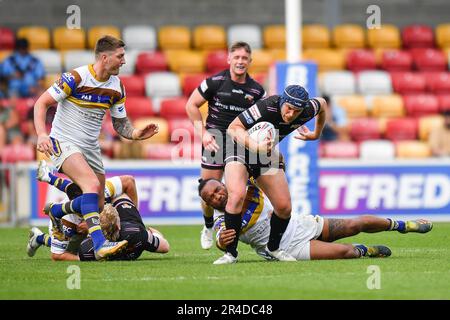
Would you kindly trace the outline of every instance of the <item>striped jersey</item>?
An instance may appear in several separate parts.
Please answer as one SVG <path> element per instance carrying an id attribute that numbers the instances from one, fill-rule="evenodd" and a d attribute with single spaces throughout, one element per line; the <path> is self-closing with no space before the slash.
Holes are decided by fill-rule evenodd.
<path id="1" fill-rule="evenodd" d="M 124 88 L 119 78 L 112 75 L 108 80 L 103 82 L 98 80 L 92 65 L 85 65 L 63 74 L 47 91 L 58 103 L 57 111 L 52 126 L 50 136 L 54 138 L 69 141 L 83 148 L 94 149 L 99 149 L 99 143 L 98 139 L 100 132 L 103 119 L 107 109 L 109 109 L 112 117 L 118 118 L 122 118 L 126 117 L 125 102 L 126 97 Z"/>

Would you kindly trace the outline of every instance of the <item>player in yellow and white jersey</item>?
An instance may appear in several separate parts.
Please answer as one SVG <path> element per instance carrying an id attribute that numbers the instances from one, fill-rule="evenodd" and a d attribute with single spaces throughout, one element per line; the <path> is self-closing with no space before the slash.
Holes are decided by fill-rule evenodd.
<path id="1" fill-rule="evenodd" d="M 402 233 L 414 232 L 421 233 L 429 232 L 432 228 L 432 223 L 423 219 L 412 221 L 399 221 L 367 215 L 352 219 L 331 219 L 310 215 L 294 216 L 290 221 L 280 243 L 280 247 L 291 255 L 297 260 L 358 258 L 363 256 L 372 257 L 379 257 L 390 256 L 391 252 L 388 247 L 380 245 L 371 246 L 334 243 L 330 243 L 336 240 L 355 235 L 361 232 L 373 233 L 384 231 L 398 231 Z M 268 198 L 258 188 L 253 181 L 249 180 L 246 196 L 241 214 L 242 218 L 242 226 L 239 240 L 252 246 L 258 254 L 268 260 L 273 260 L 272 256 L 266 252 L 265 248 L 270 236 L 270 217 L 273 212 L 273 208 Z M 234 229 L 225 230 L 224 212 L 228 196 L 227 191 L 223 183 L 215 179 L 210 179 L 199 182 L 199 194 L 206 203 L 216 209 L 215 214 L 216 246 L 223 251 L 226 245 L 234 240 L 236 234 Z M 233 263 L 237 262 L 236 258 Z"/>
<path id="2" fill-rule="evenodd" d="M 38 137 L 37 149 L 50 157 L 60 172 L 64 173 L 82 189 L 82 199 L 81 212 L 89 228 L 89 233 L 93 239 L 96 259 L 102 259 L 115 254 L 126 247 L 126 242 L 117 243 L 106 241 L 101 231 L 98 211 L 102 209 L 104 202 L 103 190 L 105 183 L 105 178 L 98 138 L 103 118 L 108 108 L 111 113 L 114 129 L 124 138 L 136 140 L 148 139 L 159 131 L 155 124 L 150 124 L 142 129 L 134 129 L 127 117 L 125 109 L 125 91 L 118 77 L 120 67 L 125 63 L 125 45 L 123 41 L 110 36 L 104 36 L 97 41 L 95 49 L 95 60 L 94 64 L 77 68 L 69 72 L 64 73 L 37 101 L 34 108 L 34 121 Z M 58 106 L 50 135 L 46 133 L 45 118 L 47 108 L 57 102 Z"/>

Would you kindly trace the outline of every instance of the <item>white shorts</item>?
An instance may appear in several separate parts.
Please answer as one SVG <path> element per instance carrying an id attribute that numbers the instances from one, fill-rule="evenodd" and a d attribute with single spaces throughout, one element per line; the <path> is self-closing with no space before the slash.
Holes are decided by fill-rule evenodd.
<path id="1" fill-rule="evenodd" d="M 81 153 L 84 157 L 89 165 L 95 173 L 105 174 L 105 172 L 100 149 L 94 150 L 82 148 L 71 142 L 58 139 L 50 137 L 52 143 L 54 154 L 50 156 L 52 161 L 58 170 L 60 170 L 62 166 L 64 161 L 70 156 L 75 153 Z"/>
<path id="2" fill-rule="evenodd" d="M 73 247 L 71 250 L 68 250 L 72 239 L 65 236 L 63 230 L 59 230 L 58 228 L 56 232 L 54 227 L 51 220 L 49 222 L 49 234 L 51 237 L 51 245 L 50 249 L 51 253 L 56 254 L 62 254 L 68 251 L 73 251 Z M 77 225 L 84 219 L 75 214 L 67 214 L 62 218 L 73 223 Z M 78 241 L 78 239 L 73 239 L 74 241 Z M 62 225 L 62 226 L 63 229 L 66 226 Z"/>
<path id="3" fill-rule="evenodd" d="M 310 241 L 317 239 L 321 235 L 323 228 L 324 223 L 324 219 L 316 214 L 316 216 L 310 215 L 304 215 L 302 216 L 294 217 L 291 219 L 291 223 L 295 223 L 295 230 L 287 249 L 287 252 L 298 260 L 310 260 Z"/>

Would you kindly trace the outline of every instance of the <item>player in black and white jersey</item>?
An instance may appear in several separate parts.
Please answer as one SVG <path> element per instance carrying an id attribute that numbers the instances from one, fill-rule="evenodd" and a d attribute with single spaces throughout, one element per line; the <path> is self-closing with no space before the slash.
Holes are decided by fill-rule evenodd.
<path id="1" fill-rule="evenodd" d="M 242 112 L 246 110 L 259 100 L 266 95 L 262 86 L 250 77 L 248 70 L 251 63 L 251 48 L 246 42 L 236 42 L 229 49 L 228 61 L 230 68 L 212 76 L 204 80 L 200 85 L 191 95 L 186 105 L 186 111 L 196 130 L 200 134 L 202 141 L 202 160 L 201 179 L 222 179 L 225 162 L 225 153 L 227 147 L 226 131 L 230 123 Z M 201 244 L 204 249 L 209 249 L 213 244 L 213 209 L 202 201 L 202 208 L 205 221 L 205 225 L 201 234 Z M 206 120 L 206 125 L 203 125 L 202 118 L 199 108 L 206 102 L 208 103 L 208 116 Z M 231 139 L 229 139 L 229 145 L 233 146 Z"/>

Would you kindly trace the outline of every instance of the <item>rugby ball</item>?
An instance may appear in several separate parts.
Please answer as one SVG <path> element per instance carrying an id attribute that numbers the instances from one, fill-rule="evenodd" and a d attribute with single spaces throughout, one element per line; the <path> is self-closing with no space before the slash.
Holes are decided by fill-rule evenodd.
<path id="1" fill-rule="evenodd" d="M 272 141 L 275 141 L 276 135 L 276 130 L 273 124 L 269 122 L 261 122 L 257 123 L 247 131 L 250 137 L 258 142 L 260 142 L 264 141 L 268 139 Z"/>

